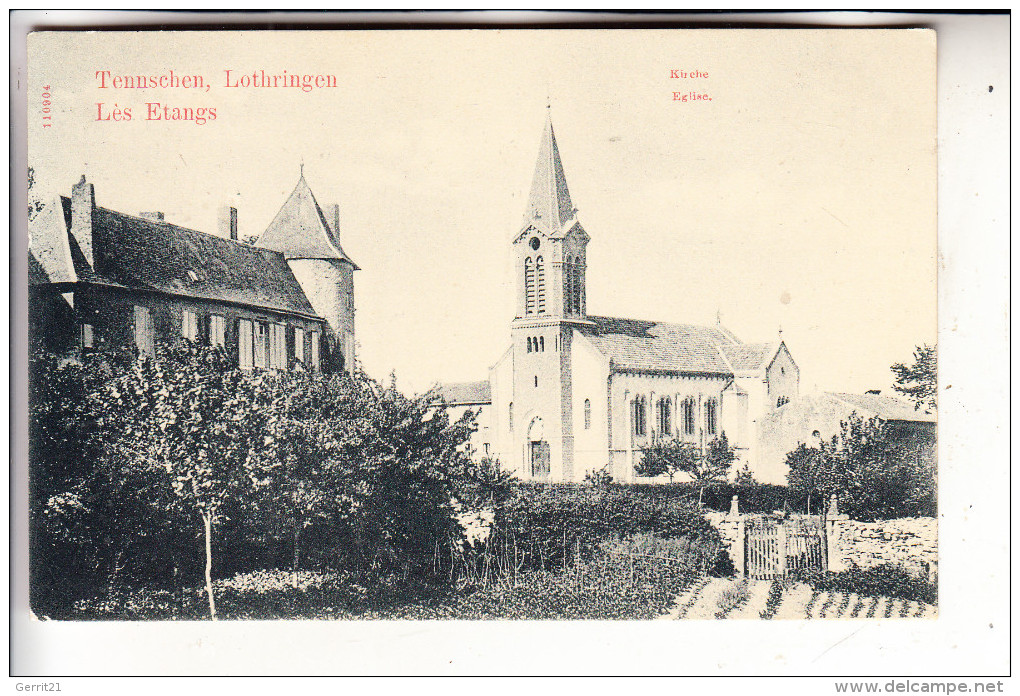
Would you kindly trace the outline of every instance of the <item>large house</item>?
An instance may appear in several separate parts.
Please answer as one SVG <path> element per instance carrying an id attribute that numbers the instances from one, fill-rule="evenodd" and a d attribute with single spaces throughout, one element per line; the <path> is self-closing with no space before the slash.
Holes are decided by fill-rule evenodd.
<path id="1" fill-rule="evenodd" d="M 340 246 L 338 209 L 335 205 L 328 221 L 302 174 L 293 192 L 255 245 L 238 241 L 237 209 L 223 209 L 219 236 L 168 223 L 162 213 L 125 214 L 97 206 L 94 186 L 83 177 L 68 197 L 60 197 L 45 205 L 29 222 L 30 343 L 33 351 L 47 350 L 62 354 L 96 349 L 153 352 L 158 344 L 186 339 L 224 348 L 244 368 L 286 369 L 297 366 L 313 370 L 354 369 L 354 333 L 353 272 L 358 268 Z"/>
<path id="2" fill-rule="evenodd" d="M 473 443 L 476 451 L 489 453 L 521 478 L 554 481 L 580 481 L 589 471 L 605 469 L 618 481 L 633 481 L 643 446 L 660 439 L 677 438 L 704 446 L 723 432 L 754 471 L 758 446 L 757 420 L 798 395 L 800 371 L 783 341 L 744 343 L 719 323 L 709 326 L 596 316 L 590 313 L 586 300 L 586 248 L 590 238 L 581 225 L 571 199 L 551 120 L 546 122 L 524 219 L 511 245 L 516 268 L 516 315 L 510 326 L 511 342 L 483 382 L 448 385 L 443 391 L 449 404 L 480 407 L 479 430 Z"/>

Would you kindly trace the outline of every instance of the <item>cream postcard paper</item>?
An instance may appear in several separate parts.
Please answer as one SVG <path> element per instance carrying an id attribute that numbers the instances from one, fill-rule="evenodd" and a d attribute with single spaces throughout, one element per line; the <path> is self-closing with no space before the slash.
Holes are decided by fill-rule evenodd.
<path id="1" fill-rule="evenodd" d="M 933 595 L 886 594 L 821 583 L 819 574 L 896 573 L 933 589 L 938 576 L 934 462 L 935 406 L 928 393 L 896 391 L 894 365 L 933 369 L 936 337 L 935 36 L 928 30 L 465 30 L 461 31 L 41 32 L 29 36 L 28 104 L 30 352 L 54 357 L 52 369 L 106 360 L 101 371 L 154 396 L 132 402 L 99 387 L 146 448 L 133 469 L 120 445 L 83 466 L 107 467 L 137 494 L 130 502 L 97 492 L 94 470 L 50 473 L 60 456 L 40 457 L 31 504 L 33 531 L 69 573 L 33 570 L 33 610 L 45 618 L 493 618 L 497 619 L 918 618 L 937 615 Z M 216 354 L 222 402 L 174 401 L 172 377 L 137 373 L 182 346 Z M 841 424 L 856 419 L 889 438 L 864 488 L 823 476 L 813 463 L 847 454 Z M 499 496 L 522 496 L 541 515 L 542 498 L 566 490 L 576 514 L 550 538 L 518 542 Z M 413 432 L 414 447 L 396 449 L 386 411 L 476 418 L 469 434 Z M 646 496 L 612 541 L 590 538 L 589 497 Z M 243 453 L 216 441 L 244 418 L 283 402 L 288 430 L 260 432 Z M 401 454 L 377 460 L 378 450 L 333 443 L 355 423 Z M 368 600 L 396 579 L 428 585 L 380 604 Z M 222 420 L 166 436 L 200 406 Z M 359 379 L 390 395 L 377 402 L 350 401 Z M 280 394 L 264 403 L 227 398 L 230 388 L 261 395 L 269 382 Z M 668 530 L 649 520 L 674 503 L 685 510 Z M 792 479 L 789 454 L 802 442 L 811 448 Z M 145 429 L 156 400 L 171 426 Z M 150 530 L 143 510 L 172 510 Z M 258 596 L 288 597 L 272 609 L 260 608 Z"/>

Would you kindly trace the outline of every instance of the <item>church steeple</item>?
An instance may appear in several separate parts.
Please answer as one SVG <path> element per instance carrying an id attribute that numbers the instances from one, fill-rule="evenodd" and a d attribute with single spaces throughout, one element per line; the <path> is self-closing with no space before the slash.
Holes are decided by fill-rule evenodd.
<path id="1" fill-rule="evenodd" d="M 551 120 L 551 114 L 547 114 L 547 118 L 541 140 L 524 222 L 535 226 L 551 236 L 560 236 L 565 225 L 573 219 L 576 213 L 572 203 Z"/>
<path id="2" fill-rule="evenodd" d="M 518 277 L 517 318 L 584 320 L 585 315 L 585 284 L 586 248 L 589 238 L 577 219 L 577 211 L 573 206 L 551 120 L 548 114 L 541 140 L 531 188 L 522 226 L 514 242 Z"/>

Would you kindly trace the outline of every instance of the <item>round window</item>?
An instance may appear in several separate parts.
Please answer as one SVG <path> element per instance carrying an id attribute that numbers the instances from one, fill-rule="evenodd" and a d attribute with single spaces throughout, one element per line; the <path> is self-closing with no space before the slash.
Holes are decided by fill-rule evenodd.
<path id="1" fill-rule="evenodd" d="M 530 247 L 534 250 L 538 250 L 540 246 L 540 242 L 539 238 L 535 237 L 533 237 L 530 241 Z"/>

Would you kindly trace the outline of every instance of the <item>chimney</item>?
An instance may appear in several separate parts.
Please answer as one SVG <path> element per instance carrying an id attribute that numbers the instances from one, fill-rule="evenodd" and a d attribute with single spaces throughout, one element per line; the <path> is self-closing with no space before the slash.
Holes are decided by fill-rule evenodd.
<path id="1" fill-rule="evenodd" d="M 339 238 L 340 212 L 340 208 L 339 204 L 334 204 L 329 207 L 330 218 L 328 219 L 335 237 Z"/>
<path id="2" fill-rule="evenodd" d="M 93 245 L 93 214 L 95 210 L 95 200 L 94 185 L 87 182 L 83 174 L 81 180 L 72 187 L 71 202 L 71 232 L 89 265 L 94 268 L 95 264 Z"/>
<path id="3" fill-rule="evenodd" d="M 238 213 L 237 208 L 230 206 L 223 206 L 219 212 L 219 221 L 218 223 L 220 235 L 235 241 L 238 240 Z"/>
<path id="4" fill-rule="evenodd" d="M 145 219 L 156 221 L 164 221 L 165 216 L 163 212 L 159 211 L 144 211 L 139 213 L 139 216 Z"/>

